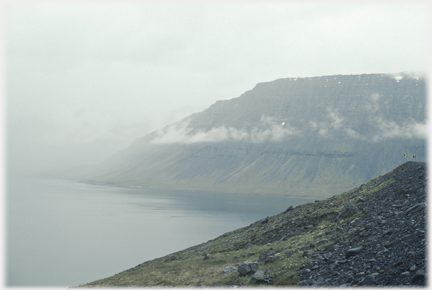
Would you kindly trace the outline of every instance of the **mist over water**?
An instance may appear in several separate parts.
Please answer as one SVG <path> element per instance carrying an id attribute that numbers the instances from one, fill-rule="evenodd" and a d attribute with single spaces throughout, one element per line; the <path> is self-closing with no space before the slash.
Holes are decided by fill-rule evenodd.
<path id="1" fill-rule="evenodd" d="M 7 196 L 7 286 L 76 286 L 113 275 L 151 259 L 160 257 L 207 241 L 227 232 L 244 226 L 270 215 L 277 214 L 291 205 L 295 206 L 311 200 L 276 196 L 270 196 L 192 192 L 168 191 L 107 187 L 91 185 L 62 180 L 9 176 Z"/>

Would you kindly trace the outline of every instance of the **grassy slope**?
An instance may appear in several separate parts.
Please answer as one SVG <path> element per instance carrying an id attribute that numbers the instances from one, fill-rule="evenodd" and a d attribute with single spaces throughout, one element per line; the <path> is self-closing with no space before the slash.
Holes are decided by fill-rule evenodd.
<path id="1" fill-rule="evenodd" d="M 269 222 L 265 223 L 258 221 L 246 227 L 225 234 L 207 242 L 167 256 L 146 262 L 128 270 L 107 278 L 88 283 L 84 287 L 122 287 L 183 286 L 194 286 L 198 284 L 205 286 L 247 285 L 251 276 L 241 277 L 236 271 L 229 274 L 222 274 L 221 271 L 227 266 L 235 266 L 246 260 L 256 262 L 260 254 L 270 250 L 276 252 L 276 261 L 264 265 L 260 262 L 260 269 L 264 271 L 267 267 L 273 275 L 277 275 L 275 285 L 295 285 L 297 281 L 292 279 L 295 275 L 295 269 L 310 262 L 308 258 L 302 256 L 303 250 L 308 248 L 311 243 L 315 244 L 323 239 L 324 243 L 315 249 L 324 248 L 337 242 L 338 235 L 334 229 L 362 214 L 361 212 L 347 220 L 338 221 L 334 219 L 347 201 L 351 200 L 355 204 L 361 198 L 373 193 L 395 182 L 389 173 L 378 177 L 359 187 L 324 200 L 298 206 L 292 210 L 270 217 Z M 245 249 L 247 243 L 254 243 L 256 247 Z M 202 259 L 206 253 L 211 253 L 211 258 L 206 260 Z M 332 230 L 332 238 L 324 233 Z M 402 170 L 405 165 L 402 165 L 394 170 Z M 308 225 L 313 228 L 307 230 L 303 230 Z M 252 251 L 253 255 L 247 256 Z"/>

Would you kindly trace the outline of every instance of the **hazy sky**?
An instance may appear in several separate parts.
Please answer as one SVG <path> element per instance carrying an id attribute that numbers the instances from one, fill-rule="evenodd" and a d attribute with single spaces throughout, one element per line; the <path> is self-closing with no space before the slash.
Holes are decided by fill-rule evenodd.
<path id="1" fill-rule="evenodd" d="M 193 2 L 95 2 L 91 4 L 69 1 L 56 3 L 16 4 L 12 2 L 3 4 L 5 43 L 5 72 L 7 124 L 7 147 L 10 168 L 32 170 L 97 161 L 128 145 L 135 139 L 189 115 L 203 110 L 218 100 L 235 98 L 254 87 L 256 83 L 289 77 L 316 76 L 338 74 L 414 72 L 425 74 L 428 66 L 428 14 L 430 10 L 427 2 L 406 1 L 376 2 L 293 2 L 289 1 Z"/>

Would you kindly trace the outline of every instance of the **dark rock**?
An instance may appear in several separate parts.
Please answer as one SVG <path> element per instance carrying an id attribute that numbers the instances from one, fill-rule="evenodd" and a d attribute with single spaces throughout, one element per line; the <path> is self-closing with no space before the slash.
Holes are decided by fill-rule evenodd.
<path id="1" fill-rule="evenodd" d="M 393 233 L 393 229 L 389 229 L 383 232 L 383 236 L 387 235 L 391 235 Z"/>
<path id="2" fill-rule="evenodd" d="M 321 275 L 312 285 L 312 287 L 317 286 L 319 286 L 323 284 L 324 280 L 324 279 Z"/>
<path id="3" fill-rule="evenodd" d="M 346 252 L 345 257 L 347 258 L 351 256 L 355 256 L 359 254 L 363 249 L 365 247 L 361 246 L 359 247 L 350 249 Z"/>
<path id="4" fill-rule="evenodd" d="M 309 285 L 309 281 L 305 280 L 303 280 L 301 281 L 296 284 L 299 286 L 308 286 Z"/>
<path id="5" fill-rule="evenodd" d="M 415 274 L 413 278 L 412 279 L 411 283 L 413 284 L 417 284 L 416 283 L 424 281 L 425 277 L 425 275 L 424 270 L 420 269 L 415 273 Z"/>
<path id="6" fill-rule="evenodd" d="M 318 241 L 316 245 L 317 247 L 321 245 L 329 242 L 329 240 L 327 239 L 323 239 L 319 241 Z"/>
<path id="7" fill-rule="evenodd" d="M 265 279 L 264 272 L 260 270 L 257 270 L 253 275 L 249 283 L 250 284 L 255 284 L 264 283 Z"/>
<path id="8" fill-rule="evenodd" d="M 274 252 L 270 250 L 268 251 L 267 251 L 264 253 L 260 254 L 259 259 L 258 258 L 259 262 L 265 263 L 264 262 L 266 261 L 267 257 L 275 255 L 274 254 Z"/>
<path id="9" fill-rule="evenodd" d="M 243 276 L 251 274 L 256 272 L 259 268 L 259 263 L 254 262 L 244 261 L 238 267 L 237 271 Z"/>
<path id="10" fill-rule="evenodd" d="M 210 259 L 211 258 L 211 254 L 209 253 L 208 253 L 204 256 L 204 260 Z"/>
<path id="11" fill-rule="evenodd" d="M 284 211 L 286 212 L 290 211 L 294 209 L 291 205 L 289 208 Z"/>
<path id="12" fill-rule="evenodd" d="M 174 255 L 170 257 L 169 260 L 172 261 L 176 260 L 180 258 L 179 256 Z"/>
<path id="13" fill-rule="evenodd" d="M 418 257 L 418 254 L 416 252 L 412 251 L 410 252 L 409 252 L 407 256 L 409 257 L 407 258 L 414 259 Z"/>
<path id="14" fill-rule="evenodd" d="M 249 249 L 250 248 L 255 247 L 257 246 L 250 243 L 248 243 L 245 247 L 245 249 Z"/>
<path id="15" fill-rule="evenodd" d="M 331 235 L 334 233 L 331 231 L 326 231 L 321 234 L 322 235 Z"/>
<path id="16" fill-rule="evenodd" d="M 376 283 L 375 276 L 371 275 L 367 275 L 362 281 L 361 284 L 364 285 L 372 285 Z"/>
<path id="17" fill-rule="evenodd" d="M 398 261 L 392 264 L 391 266 L 392 268 L 396 268 L 404 263 L 404 262 L 405 261 L 401 260 L 399 261 Z"/>
<path id="18" fill-rule="evenodd" d="M 313 251 L 307 250 L 303 252 L 302 256 L 305 257 L 305 256 L 308 257 L 312 256 L 314 253 Z"/>
<path id="19" fill-rule="evenodd" d="M 419 203 L 421 204 L 417 204 L 413 206 L 406 210 L 406 214 L 408 214 L 406 215 L 414 213 L 419 212 L 425 209 L 426 207 L 425 203 Z"/>

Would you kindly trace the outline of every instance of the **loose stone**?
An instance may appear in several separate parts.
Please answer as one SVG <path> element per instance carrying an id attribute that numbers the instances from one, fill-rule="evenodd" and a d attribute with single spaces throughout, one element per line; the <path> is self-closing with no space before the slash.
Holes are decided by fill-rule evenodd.
<path id="1" fill-rule="evenodd" d="M 346 253 L 346 258 L 350 257 L 351 256 L 355 256 L 359 254 L 363 249 L 365 247 L 361 246 L 360 247 L 349 249 Z"/>

